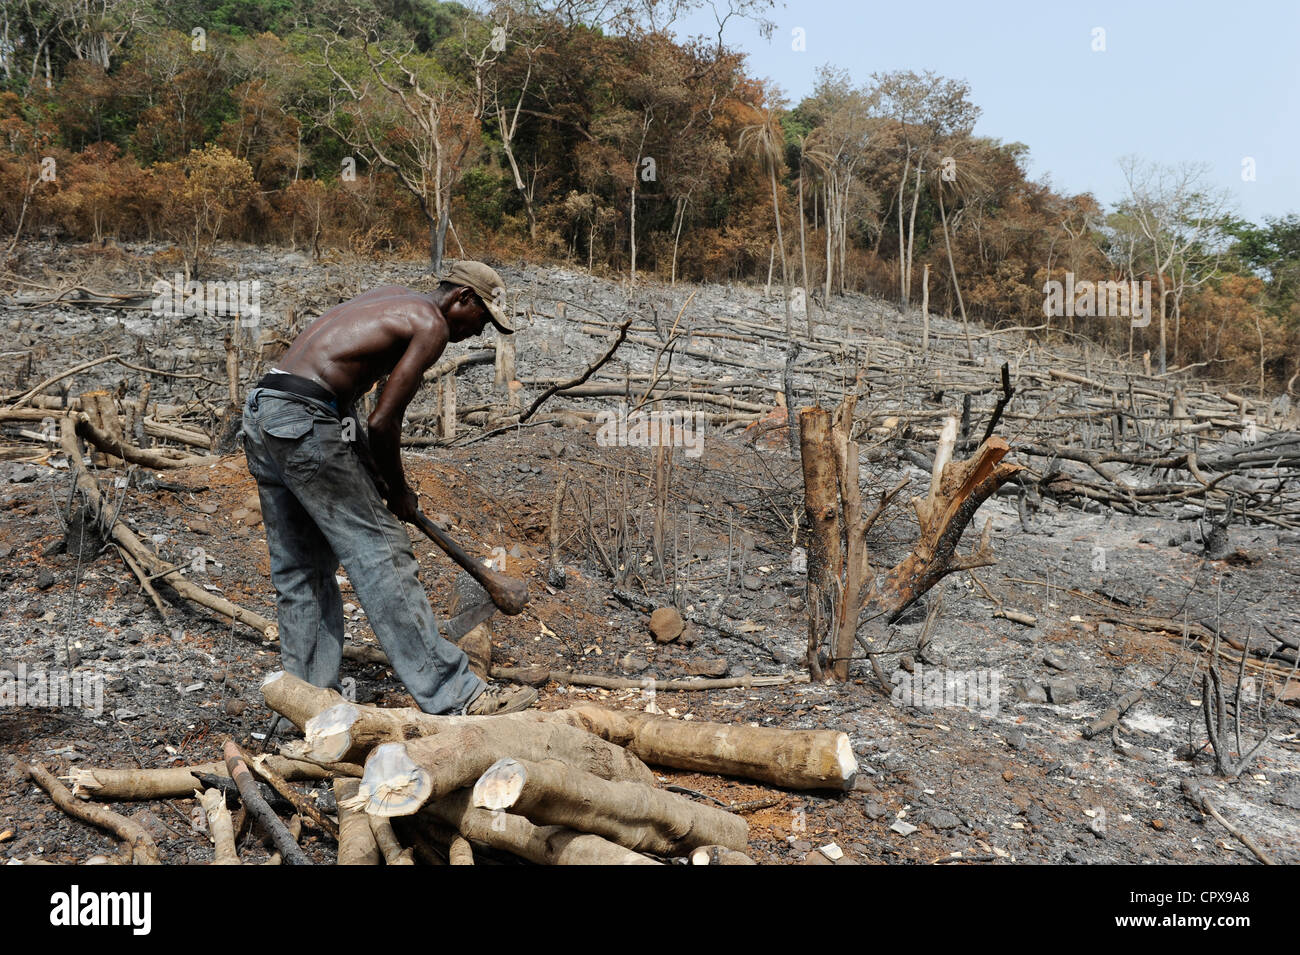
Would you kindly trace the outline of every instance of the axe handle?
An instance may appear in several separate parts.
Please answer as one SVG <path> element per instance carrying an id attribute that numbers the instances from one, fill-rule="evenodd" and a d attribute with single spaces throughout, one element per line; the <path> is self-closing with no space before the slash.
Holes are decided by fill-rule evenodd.
<path id="1" fill-rule="evenodd" d="M 516 615 L 522 611 L 527 602 L 527 584 L 523 580 L 490 570 L 480 561 L 472 557 L 423 513 L 418 511 L 414 524 L 482 586 L 498 609 L 508 615 Z"/>

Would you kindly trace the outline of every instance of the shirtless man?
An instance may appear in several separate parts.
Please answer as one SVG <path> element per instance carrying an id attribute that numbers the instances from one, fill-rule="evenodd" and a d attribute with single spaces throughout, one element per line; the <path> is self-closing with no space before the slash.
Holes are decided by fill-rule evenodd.
<path id="1" fill-rule="evenodd" d="M 440 635 L 428 599 L 417 578 L 417 566 L 403 521 L 413 520 L 419 503 L 404 474 L 400 456 L 400 429 L 406 407 L 447 345 L 481 333 L 491 321 L 503 335 L 514 332 L 497 302 L 505 287 L 495 271 L 480 262 L 459 262 L 430 296 L 397 286 L 381 287 L 326 311 L 299 336 L 274 369 L 250 392 L 244 411 L 243 432 L 249 471 L 257 480 L 275 590 L 284 670 L 315 685 L 338 688 L 344 631 L 342 601 L 335 574 L 340 561 L 393 668 L 424 712 L 487 715 L 525 710 L 537 697 L 535 689 L 490 687 L 470 671 L 466 654 Z M 357 424 L 354 402 L 386 374 L 388 378 L 368 423 L 368 440 Z"/>

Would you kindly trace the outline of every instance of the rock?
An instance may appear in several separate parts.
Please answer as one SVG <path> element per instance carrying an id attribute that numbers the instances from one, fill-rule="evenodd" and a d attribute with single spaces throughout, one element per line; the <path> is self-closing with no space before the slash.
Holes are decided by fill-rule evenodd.
<path id="1" fill-rule="evenodd" d="M 4 559 L 10 556 L 12 552 L 12 548 L 6 545 L 0 545 L 0 560 Z"/>
<path id="2" fill-rule="evenodd" d="M 47 568 L 41 567 L 37 574 L 36 587 L 40 590 L 47 590 L 54 584 L 56 579 L 54 574 Z"/>
<path id="3" fill-rule="evenodd" d="M 820 851 L 813 851 L 806 854 L 801 864 L 806 865 L 834 865 L 835 863 L 828 858 Z"/>
<path id="4" fill-rule="evenodd" d="M 775 608 L 778 604 L 782 602 L 782 598 L 778 594 L 771 592 L 766 592 L 758 598 L 758 606 L 762 609 L 770 609 Z"/>
<path id="5" fill-rule="evenodd" d="M 1074 678 L 1063 678 L 1049 681 L 1047 688 L 1052 704 L 1063 705 L 1075 702 L 1080 698 Z"/>
<path id="6" fill-rule="evenodd" d="M 684 669 L 690 674 L 710 678 L 720 678 L 725 676 L 729 669 L 729 662 L 723 658 L 693 658 L 686 663 Z"/>
<path id="7" fill-rule="evenodd" d="M 890 830 L 903 836 L 907 836 L 917 831 L 918 827 L 910 824 L 902 820 L 897 820 L 890 826 Z"/>
<path id="8" fill-rule="evenodd" d="M 652 613 L 649 626 L 655 640 L 660 643 L 667 643 L 677 639 L 682 634 L 684 627 L 684 622 L 679 612 L 674 607 L 662 607 L 657 609 Z"/>
<path id="9" fill-rule="evenodd" d="M 523 557 L 523 551 L 520 545 L 516 543 L 509 549 L 508 553 L 510 557 L 518 559 Z"/>
<path id="10" fill-rule="evenodd" d="M 1052 650 L 1048 650 L 1043 655 L 1043 663 L 1050 667 L 1059 670 L 1064 671 L 1069 669 L 1069 665 L 1064 656 L 1059 652 Z"/>
<path id="11" fill-rule="evenodd" d="M 1047 693 L 1043 686 L 1035 682 L 1025 682 L 1017 686 L 1015 691 L 1017 698 L 1023 701 L 1038 703 L 1047 703 Z"/>
<path id="12" fill-rule="evenodd" d="M 254 512 L 260 514 L 261 510 L 261 506 L 260 497 L 256 494 L 250 494 L 241 503 L 242 507 Z"/>
<path id="13" fill-rule="evenodd" d="M 121 634 L 121 636 L 128 644 L 139 644 L 143 638 L 143 636 L 138 630 L 132 629 L 128 629 Z"/>
<path id="14" fill-rule="evenodd" d="M 142 809 L 132 814 L 130 818 L 138 824 L 156 840 L 160 840 L 173 837 L 173 833 L 161 821 L 154 813 L 147 809 Z"/>
<path id="15" fill-rule="evenodd" d="M 1113 637 L 1116 633 L 1116 624 L 1109 622 L 1102 622 L 1098 624 L 1098 632 L 1100 636 L 1107 637 Z"/>
<path id="16" fill-rule="evenodd" d="M 957 828 L 960 824 L 958 817 L 949 811 L 939 809 L 935 809 L 926 813 L 925 818 L 925 822 L 931 827 L 937 830 L 945 830 Z"/>
<path id="17" fill-rule="evenodd" d="M 247 703 L 244 700 L 236 698 L 230 698 L 224 702 L 223 709 L 226 714 L 233 717 L 241 716 L 247 707 Z"/>
<path id="18" fill-rule="evenodd" d="M 867 799 L 863 806 L 863 811 L 865 815 L 874 820 L 884 817 L 888 811 L 887 807 L 882 803 L 874 799 Z"/>
<path id="19" fill-rule="evenodd" d="M 788 598 L 788 605 L 791 610 L 797 612 L 803 610 L 805 605 L 804 598 L 802 595 L 795 594 Z"/>
<path id="20" fill-rule="evenodd" d="M 782 665 L 791 665 L 797 662 L 796 657 L 779 648 L 772 648 L 771 655 L 775 663 Z"/>
<path id="21" fill-rule="evenodd" d="M 1018 729 L 1012 729 L 1006 733 L 1005 740 L 1008 746 L 1014 750 L 1021 750 L 1027 745 L 1027 739 L 1024 733 Z"/>
<path id="22" fill-rule="evenodd" d="M 763 587 L 763 581 L 759 576 L 748 574 L 744 574 L 741 579 L 741 585 L 745 590 L 756 591 Z"/>
<path id="23" fill-rule="evenodd" d="M 683 646 L 690 647 L 694 646 L 698 638 L 698 631 L 693 623 L 687 622 L 684 626 L 682 633 L 677 642 Z"/>
<path id="24" fill-rule="evenodd" d="M 1270 801 L 1273 804 L 1300 811 L 1300 780 L 1293 780 L 1286 788 L 1274 795 Z"/>
<path id="25" fill-rule="evenodd" d="M 792 847 L 795 851 L 802 852 L 809 852 L 813 849 L 811 842 L 804 840 L 797 840 L 792 843 Z"/>
<path id="26" fill-rule="evenodd" d="M 628 653 L 618 661 L 620 668 L 626 673 L 639 673 L 645 670 L 649 666 L 649 662 L 647 658 L 639 654 L 633 653 Z"/>

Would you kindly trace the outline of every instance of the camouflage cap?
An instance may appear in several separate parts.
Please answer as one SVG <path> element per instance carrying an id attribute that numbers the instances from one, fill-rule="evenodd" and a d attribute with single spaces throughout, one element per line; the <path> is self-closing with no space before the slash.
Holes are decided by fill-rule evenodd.
<path id="1" fill-rule="evenodd" d="M 501 306 L 505 300 L 505 288 L 504 283 L 496 271 L 484 263 L 477 261 L 458 261 L 449 271 L 443 280 L 454 284 L 469 287 L 477 294 L 484 304 L 494 325 L 504 334 L 513 334 L 514 330 L 506 313 Z"/>

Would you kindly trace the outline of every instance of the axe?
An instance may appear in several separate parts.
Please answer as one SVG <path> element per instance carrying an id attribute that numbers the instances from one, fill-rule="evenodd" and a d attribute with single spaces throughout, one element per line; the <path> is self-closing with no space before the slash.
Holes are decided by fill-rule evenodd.
<path id="1" fill-rule="evenodd" d="M 490 599 L 490 603 L 471 608 L 448 622 L 449 627 L 463 627 L 457 636 L 462 635 L 489 617 L 498 609 L 509 615 L 516 615 L 523 610 L 528 600 L 527 585 L 524 580 L 493 571 L 464 551 L 457 543 L 421 512 L 417 512 L 415 524 L 482 587 Z"/>

